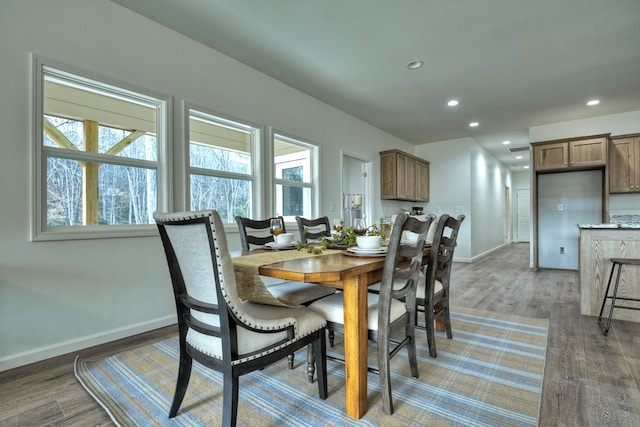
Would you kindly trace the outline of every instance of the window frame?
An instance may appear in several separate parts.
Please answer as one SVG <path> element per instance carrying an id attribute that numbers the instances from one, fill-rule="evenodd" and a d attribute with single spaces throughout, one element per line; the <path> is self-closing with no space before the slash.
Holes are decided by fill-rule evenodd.
<path id="1" fill-rule="evenodd" d="M 46 187 L 48 153 L 60 158 L 91 161 L 134 167 L 148 168 L 154 162 L 156 166 L 156 210 L 168 210 L 171 205 L 172 183 L 172 155 L 168 147 L 171 133 L 172 97 L 115 80 L 32 54 L 31 59 L 31 133 L 32 169 L 31 174 L 33 181 L 31 187 L 32 192 L 30 214 L 31 222 L 30 237 L 32 241 L 67 240 L 105 238 L 150 236 L 158 234 L 155 224 L 91 225 L 65 226 L 48 227 L 46 223 L 47 219 L 47 196 Z M 73 154 L 63 149 L 43 146 L 44 81 L 45 75 L 57 77 L 70 82 L 75 82 L 84 87 L 97 88 L 104 92 L 134 100 L 138 99 L 156 106 L 156 126 L 157 162 L 129 158 L 121 159 L 117 157 L 106 162 L 103 155 L 82 151 Z"/>
<path id="2" fill-rule="evenodd" d="M 272 182 L 270 186 L 271 196 L 271 211 L 275 213 L 282 214 L 279 210 L 276 200 L 276 185 L 297 187 L 310 189 L 310 204 L 311 202 L 309 217 L 314 218 L 318 217 L 320 211 L 319 198 L 320 193 L 319 164 L 321 153 L 321 146 L 308 139 L 299 137 L 271 128 L 269 130 L 269 146 L 271 150 L 270 157 L 270 167 L 272 172 L 271 176 Z M 309 149 L 311 158 L 309 163 L 310 171 L 309 170 L 310 182 L 304 182 L 294 181 L 276 178 L 275 149 L 275 138 L 280 139 L 288 143 L 301 146 Z"/>
<path id="3" fill-rule="evenodd" d="M 191 176 L 193 172 L 202 175 L 234 179 L 238 178 L 251 180 L 252 185 L 251 204 L 249 217 L 254 218 L 263 217 L 264 213 L 259 208 L 269 199 L 264 192 L 265 183 L 269 179 L 265 179 L 263 159 L 265 155 L 264 145 L 265 131 L 264 126 L 246 120 L 233 117 L 227 114 L 217 112 L 205 107 L 184 100 L 183 104 L 184 152 L 184 165 L 185 169 L 184 180 L 184 205 L 186 210 L 191 209 Z M 190 121 L 192 113 L 197 117 L 225 126 L 243 128 L 254 133 L 251 139 L 251 174 L 249 175 L 192 167 L 190 159 L 191 133 Z M 223 222 L 226 231 L 237 231 L 237 226 L 235 222 Z"/>

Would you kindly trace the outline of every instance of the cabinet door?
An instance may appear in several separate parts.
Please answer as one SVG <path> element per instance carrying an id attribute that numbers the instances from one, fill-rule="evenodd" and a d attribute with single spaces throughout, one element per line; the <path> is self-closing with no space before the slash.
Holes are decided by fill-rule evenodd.
<path id="1" fill-rule="evenodd" d="M 625 193 L 634 191 L 634 171 L 632 166 L 633 158 L 633 138 L 622 138 L 611 140 L 609 146 L 609 187 L 610 193 Z"/>
<path id="2" fill-rule="evenodd" d="M 633 146 L 632 154 L 633 156 L 631 160 L 631 172 L 633 173 L 634 179 L 635 191 L 640 193 L 640 137 L 636 137 L 633 141 L 632 148 Z"/>
<path id="3" fill-rule="evenodd" d="M 417 162 L 416 167 L 416 201 L 420 201 L 429 202 L 429 163 L 423 162 Z"/>
<path id="4" fill-rule="evenodd" d="M 568 142 L 561 142 L 559 143 L 555 143 L 543 144 L 534 146 L 534 166 L 537 171 L 544 170 L 568 168 Z"/>
<path id="5" fill-rule="evenodd" d="M 404 180 L 403 185 L 398 186 L 399 193 L 399 198 L 406 200 L 414 201 L 416 198 L 416 161 L 414 158 L 402 156 L 399 155 L 398 158 L 402 157 L 404 162 Z M 399 167 L 399 174 L 403 173 Z"/>
<path id="6" fill-rule="evenodd" d="M 389 153 L 387 154 L 381 155 L 380 159 L 381 165 L 381 199 L 397 199 L 397 194 L 398 176 L 397 155 L 394 153 Z"/>
<path id="7" fill-rule="evenodd" d="M 594 139 L 589 139 L 573 141 L 569 141 L 569 158 L 571 167 L 603 166 L 606 165 L 607 159 L 607 142 L 606 138 L 596 138 Z"/>

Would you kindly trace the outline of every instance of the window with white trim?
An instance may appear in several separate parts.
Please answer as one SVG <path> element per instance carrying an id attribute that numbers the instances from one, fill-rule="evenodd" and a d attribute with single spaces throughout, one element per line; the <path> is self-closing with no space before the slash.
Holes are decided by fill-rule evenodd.
<path id="1" fill-rule="evenodd" d="M 316 205 L 314 195 L 314 184 L 317 180 L 314 174 L 318 148 L 314 145 L 275 132 L 273 136 L 274 167 L 275 213 L 280 214 L 288 221 L 294 220 L 295 215 L 309 218 L 316 216 Z"/>
<path id="2" fill-rule="evenodd" d="M 160 178 L 166 176 L 163 166 L 168 161 L 163 158 L 167 109 L 168 100 L 85 76 L 47 65 L 35 59 L 35 115 L 36 179 L 34 239 L 100 237 L 111 237 L 116 233 L 127 235 L 143 229 L 152 230 L 153 212 L 158 209 L 160 196 L 167 192 Z"/>
<path id="3" fill-rule="evenodd" d="M 216 209 L 224 223 L 235 223 L 235 216 L 251 217 L 261 215 L 261 212 L 254 212 L 253 205 L 256 182 L 258 181 L 254 175 L 254 151 L 260 136 L 260 128 L 209 114 L 205 112 L 190 108 L 188 113 L 189 119 L 190 209 L 194 210 Z"/>

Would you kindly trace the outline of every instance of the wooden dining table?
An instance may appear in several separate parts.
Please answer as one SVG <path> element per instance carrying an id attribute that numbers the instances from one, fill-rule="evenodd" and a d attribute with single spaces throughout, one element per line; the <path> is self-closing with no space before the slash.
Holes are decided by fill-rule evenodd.
<path id="1" fill-rule="evenodd" d="M 249 262 L 259 275 L 285 280 L 318 284 L 342 290 L 344 295 L 344 341 L 346 389 L 346 413 L 354 418 L 359 419 L 366 413 L 368 405 L 367 377 L 368 373 L 368 308 L 367 287 L 381 280 L 385 262 L 385 256 L 355 256 L 349 252 L 332 250 L 319 255 L 311 255 L 303 251 L 282 251 L 278 256 L 275 252 L 273 258 L 282 258 L 275 263 L 267 251 L 259 249 L 232 255 L 237 275 L 241 264 Z M 430 246 L 425 246 L 425 260 L 429 252 Z"/>

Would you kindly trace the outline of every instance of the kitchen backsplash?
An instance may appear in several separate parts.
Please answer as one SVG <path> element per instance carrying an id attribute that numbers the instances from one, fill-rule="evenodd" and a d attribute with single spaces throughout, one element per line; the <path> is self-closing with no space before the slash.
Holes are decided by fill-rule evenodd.
<path id="1" fill-rule="evenodd" d="M 640 224 L 640 215 L 611 215 L 610 218 L 610 223 L 621 224 Z"/>

